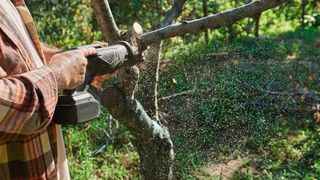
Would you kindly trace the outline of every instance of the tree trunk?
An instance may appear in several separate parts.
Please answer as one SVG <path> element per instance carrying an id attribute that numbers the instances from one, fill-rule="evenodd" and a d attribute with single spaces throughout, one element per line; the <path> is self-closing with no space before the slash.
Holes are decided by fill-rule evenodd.
<path id="1" fill-rule="evenodd" d="M 256 17 L 253 18 L 255 22 L 255 37 L 259 37 L 260 22 L 261 13 L 254 16 Z"/>
<path id="2" fill-rule="evenodd" d="M 229 36 L 228 41 L 230 42 L 234 41 L 237 37 L 237 32 L 235 28 L 234 29 L 233 25 L 234 24 L 230 25 L 227 27 Z"/>

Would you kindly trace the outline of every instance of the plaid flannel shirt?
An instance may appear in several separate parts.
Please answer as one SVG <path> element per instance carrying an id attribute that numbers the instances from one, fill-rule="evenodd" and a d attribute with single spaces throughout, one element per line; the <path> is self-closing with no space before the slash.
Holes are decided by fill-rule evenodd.
<path id="1" fill-rule="evenodd" d="M 10 19 L 0 7 L 0 67 L 6 72 L 8 76 L 0 79 L 0 179 L 57 179 L 59 173 L 57 166 L 58 156 L 57 137 L 61 131 L 61 127 L 50 122 L 52 118 L 57 101 L 58 92 L 56 79 L 51 69 L 46 66 L 37 68 L 35 63 L 27 49 L 22 42 L 21 35 Z M 35 27 L 30 14 L 23 0 L 10 0 L 16 7 L 19 13 L 40 57 L 45 65 L 45 59 Z"/>

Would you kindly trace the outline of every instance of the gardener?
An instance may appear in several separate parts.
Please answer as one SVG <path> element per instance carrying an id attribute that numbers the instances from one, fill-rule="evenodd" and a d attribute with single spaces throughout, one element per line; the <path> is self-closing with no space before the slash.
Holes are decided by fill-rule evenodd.
<path id="1" fill-rule="evenodd" d="M 0 7 L 0 179 L 69 179 L 69 175 L 62 136 L 61 127 L 51 122 L 58 96 L 58 92 L 64 89 L 72 89 L 83 83 L 87 61 L 86 57 L 96 53 L 93 48 L 62 53 L 54 55 L 59 49 L 49 48 L 41 44 L 38 38 L 32 18 L 23 0 L 1 0 Z"/>

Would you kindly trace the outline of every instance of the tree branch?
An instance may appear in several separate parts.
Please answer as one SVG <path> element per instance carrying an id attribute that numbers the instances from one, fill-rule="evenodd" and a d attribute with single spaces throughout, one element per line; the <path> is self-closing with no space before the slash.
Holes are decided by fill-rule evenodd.
<path id="1" fill-rule="evenodd" d="M 208 29 L 215 29 L 223 26 L 227 26 L 233 23 L 246 17 L 252 17 L 257 14 L 262 13 L 262 12 L 280 5 L 286 2 L 288 0 L 258 0 L 241 7 L 226 11 L 217 14 L 194 20 L 190 21 L 183 22 L 182 24 L 176 24 L 172 25 L 153 31 L 144 34 L 140 36 L 140 45 L 142 49 L 146 48 L 149 45 L 155 42 L 158 42 L 164 39 L 172 37 L 179 36 L 190 33 L 194 33 Z"/>
<path id="2" fill-rule="evenodd" d="M 92 0 L 92 3 L 100 29 L 102 32 L 106 40 L 111 44 L 120 40 L 121 39 L 120 35 L 120 31 L 117 26 L 115 21 L 111 10 L 109 4 L 107 0 Z"/>
<path id="3" fill-rule="evenodd" d="M 102 93 L 101 98 L 101 102 L 103 106 L 107 107 L 112 116 L 127 127 L 131 134 L 135 137 L 134 146 L 136 147 L 140 157 L 141 170 L 145 179 L 169 179 L 172 174 L 172 166 L 174 157 L 173 150 L 173 146 L 168 129 L 164 126 L 148 116 L 142 105 L 135 99 L 134 95 L 139 77 L 139 71 L 137 67 L 134 66 L 127 69 L 122 69 L 118 72 L 120 79 L 119 83 L 105 89 Z"/>

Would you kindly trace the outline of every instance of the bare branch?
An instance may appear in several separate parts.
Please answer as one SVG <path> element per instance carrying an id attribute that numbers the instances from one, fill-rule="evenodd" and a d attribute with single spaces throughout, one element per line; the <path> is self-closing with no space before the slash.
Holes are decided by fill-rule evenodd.
<path id="1" fill-rule="evenodd" d="M 111 10 L 109 4 L 107 0 L 92 0 L 92 4 L 95 12 L 98 23 L 103 34 L 106 40 L 110 43 L 116 42 L 120 40 L 120 31 L 117 26 L 115 21 Z"/>
<path id="2" fill-rule="evenodd" d="M 227 26 L 233 23 L 246 17 L 252 17 L 257 14 L 262 13 L 262 12 L 280 5 L 286 2 L 288 0 L 258 0 L 241 7 L 226 11 L 213 15 L 202 18 L 196 20 L 183 22 L 182 24 L 176 24 L 165 27 L 142 35 L 140 38 L 141 47 L 144 48 L 153 43 L 158 42 L 164 39 L 172 37 L 184 35 L 189 33 L 193 33 L 201 31 L 208 29 L 215 29 L 223 26 Z"/>

